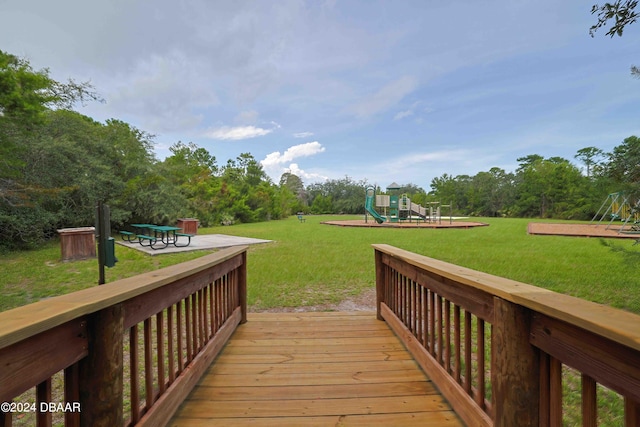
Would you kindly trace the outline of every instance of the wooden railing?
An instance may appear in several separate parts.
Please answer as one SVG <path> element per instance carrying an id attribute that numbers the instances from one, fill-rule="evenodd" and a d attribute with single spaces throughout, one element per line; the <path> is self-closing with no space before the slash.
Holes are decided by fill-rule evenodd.
<path id="1" fill-rule="evenodd" d="M 226 342 L 237 325 L 246 322 L 246 246 L 224 250 L 184 263 L 105 285 L 46 300 L 0 313 L 0 402 L 5 402 L 0 413 L 0 427 L 24 423 L 24 417 L 35 417 L 38 426 L 50 426 L 54 422 L 72 426 L 165 425 Z"/>
<path id="2" fill-rule="evenodd" d="M 605 392 L 618 394 L 623 408 L 621 418 L 609 425 L 640 426 L 640 316 L 506 279 L 457 266 L 384 245 L 373 245 L 375 250 L 378 319 L 387 321 L 448 400 L 461 419 L 470 426 L 562 426 L 568 404 L 563 404 L 563 371 L 571 370 L 578 379 L 578 421 L 584 426 L 598 426 L 598 395 Z"/>

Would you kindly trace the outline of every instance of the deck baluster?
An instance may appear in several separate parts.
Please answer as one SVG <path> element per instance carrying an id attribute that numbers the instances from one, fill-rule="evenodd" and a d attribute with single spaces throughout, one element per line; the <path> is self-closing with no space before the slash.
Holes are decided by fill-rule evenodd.
<path id="1" fill-rule="evenodd" d="M 134 324 L 129 331 L 129 357 L 130 369 L 129 373 L 130 393 L 131 415 L 131 421 L 133 425 L 138 422 L 140 418 L 140 406 L 139 383 L 139 361 L 138 342 L 139 338 L 138 329 L 138 324 Z"/>
<path id="2" fill-rule="evenodd" d="M 48 411 L 40 411 L 41 404 L 47 405 L 51 400 L 52 392 L 51 377 L 36 386 L 36 406 L 37 404 L 36 420 L 37 426 L 52 426 L 52 412 Z"/>

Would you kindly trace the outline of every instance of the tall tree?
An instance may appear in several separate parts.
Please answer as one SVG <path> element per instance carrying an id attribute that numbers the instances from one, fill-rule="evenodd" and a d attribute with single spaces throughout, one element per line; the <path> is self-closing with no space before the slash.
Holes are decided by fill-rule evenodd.
<path id="1" fill-rule="evenodd" d="M 279 186 L 283 197 L 282 201 L 288 200 L 285 209 L 290 212 L 297 212 L 304 211 L 308 208 L 307 199 L 307 194 L 304 187 L 303 181 L 296 175 L 286 171 L 280 178 Z"/>
<path id="2" fill-rule="evenodd" d="M 480 172 L 473 177 L 470 186 L 468 198 L 470 213 L 475 215 L 486 216 L 500 216 L 506 214 L 508 208 L 513 202 L 513 183 L 514 179 L 512 174 L 505 172 L 502 168 L 493 167 L 487 172 Z"/>
<path id="3" fill-rule="evenodd" d="M 585 185 L 586 179 L 577 168 L 567 160 L 560 157 L 553 157 L 545 159 L 537 155 L 532 155 L 521 159 L 525 160 L 518 169 L 517 177 L 517 198 L 515 206 L 517 216 L 530 217 L 576 218 L 584 215 L 585 205 Z"/>
<path id="4" fill-rule="evenodd" d="M 47 69 L 37 71 L 32 69 L 28 61 L 0 50 L 0 198 L 5 197 L 8 187 L 20 186 L 19 180 L 15 181 L 23 160 L 21 156 L 25 147 L 25 143 L 32 137 L 29 132 L 33 131 L 35 126 L 45 120 L 45 114 L 51 107 L 64 108 L 69 108 L 76 102 L 99 98 L 89 83 L 77 83 L 71 80 L 67 84 L 58 82 L 50 77 Z"/>
<path id="5" fill-rule="evenodd" d="M 579 149 L 574 157 L 582 162 L 586 167 L 586 174 L 589 179 L 594 166 L 598 164 L 598 160 L 604 156 L 604 152 L 600 149 L 595 147 L 584 147 L 586 148 Z"/>
<path id="6" fill-rule="evenodd" d="M 35 171 L 32 165 L 34 150 L 43 138 L 51 138 L 43 132 L 43 126 L 47 121 L 50 108 L 68 108 L 76 102 L 98 98 L 90 84 L 73 82 L 61 83 L 51 78 L 47 69 L 37 71 L 32 69 L 29 62 L 16 56 L 0 51 L 0 227 L 4 230 L 5 238 L 0 245 L 28 246 L 37 243 L 44 235 L 42 230 L 51 230 L 57 224 L 59 216 L 44 207 L 43 203 L 50 199 L 44 194 L 59 196 L 60 192 L 51 187 L 51 182 L 38 181 L 37 177 L 25 174 L 27 170 Z M 40 176 L 51 172 L 45 172 L 38 169 Z"/>
<path id="7" fill-rule="evenodd" d="M 624 140 L 621 144 L 615 147 L 611 155 L 608 167 L 608 174 L 613 180 L 621 185 L 623 189 L 635 192 L 640 192 L 640 138 L 634 136 L 630 136 Z"/>

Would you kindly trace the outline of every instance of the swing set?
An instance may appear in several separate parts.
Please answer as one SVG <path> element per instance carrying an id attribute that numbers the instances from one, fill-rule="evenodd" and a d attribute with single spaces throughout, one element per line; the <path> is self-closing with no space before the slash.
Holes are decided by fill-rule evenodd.
<path id="1" fill-rule="evenodd" d="M 605 219 L 609 219 L 606 229 L 609 229 L 614 221 L 623 221 L 622 227 L 619 229 L 619 233 L 628 232 L 636 232 L 640 233 L 640 199 L 636 201 L 633 205 L 630 202 L 630 196 L 622 191 L 609 194 L 602 204 L 598 211 L 591 221 L 592 224 L 597 220 L 598 225 L 602 223 Z M 624 229 L 629 225 L 629 230 Z"/>

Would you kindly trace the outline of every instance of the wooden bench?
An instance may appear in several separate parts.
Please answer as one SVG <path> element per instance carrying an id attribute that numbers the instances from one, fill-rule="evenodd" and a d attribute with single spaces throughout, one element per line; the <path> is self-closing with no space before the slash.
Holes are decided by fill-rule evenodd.
<path id="1" fill-rule="evenodd" d="M 303 216 L 302 214 L 298 214 L 298 220 L 301 222 L 305 222 L 306 220 Z"/>

